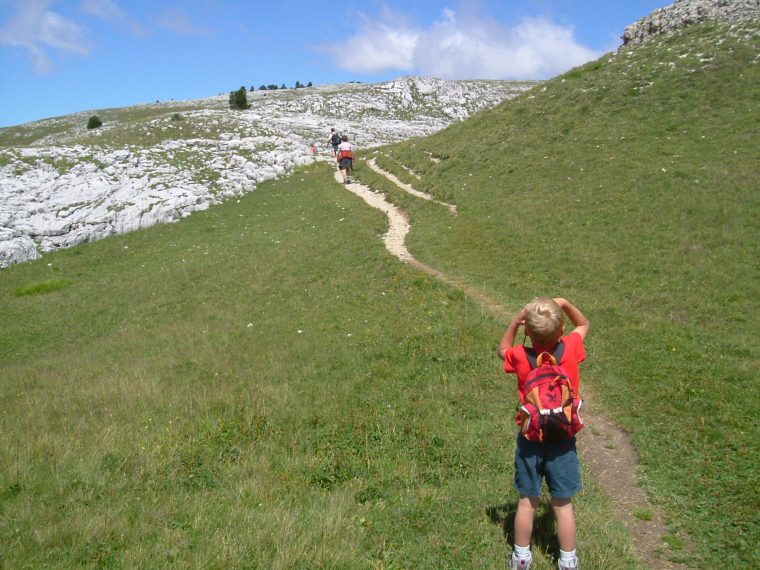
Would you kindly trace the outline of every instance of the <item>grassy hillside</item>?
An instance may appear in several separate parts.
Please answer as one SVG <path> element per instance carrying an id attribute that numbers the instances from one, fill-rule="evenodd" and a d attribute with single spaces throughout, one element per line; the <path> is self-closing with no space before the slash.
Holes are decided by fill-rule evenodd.
<path id="1" fill-rule="evenodd" d="M 454 220 L 406 200 L 414 221 L 410 247 L 422 261 L 484 287 L 516 307 L 536 294 L 563 295 L 577 302 L 592 319 L 591 358 L 584 374 L 606 410 L 632 432 L 643 463 L 642 481 L 656 505 L 663 507 L 674 534 L 689 536 L 695 561 L 702 557 L 722 567 L 744 568 L 760 564 L 757 490 L 760 480 L 756 467 L 760 441 L 757 332 L 760 328 L 760 193 L 760 77 L 758 31 L 701 26 L 580 67 L 516 100 L 428 138 L 394 146 L 378 162 L 421 189 L 459 206 L 460 216 Z M 419 172 L 421 180 L 414 180 L 400 164 Z"/>
<path id="2" fill-rule="evenodd" d="M 493 353 L 503 328 L 466 296 L 389 257 L 378 238 L 387 221 L 336 183 L 328 166 L 316 166 L 181 221 L 59 252 L 0 273 L 0 568 L 503 568 L 504 538 L 517 497 L 511 486 L 514 394 Z M 643 462 L 642 482 L 671 525 L 670 543 L 690 567 L 747 568 L 757 564 L 758 408 L 757 366 L 758 292 L 758 47 L 719 28 L 701 27 L 675 38 L 587 65 L 500 107 L 434 136 L 382 150 L 381 165 L 460 209 L 455 219 L 443 207 L 387 190 L 412 215 L 411 249 L 420 260 L 485 290 L 515 309 L 537 294 L 561 294 L 575 301 L 593 321 L 584 376 L 605 409 L 633 432 Z M 639 569 L 626 532 L 588 475 L 577 508 L 583 568 Z M 541 510 L 534 548 L 537 570 L 556 568 L 551 513 Z M 355 174 L 378 188 L 387 186 L 367 168 Z M 421 179 L 412 178 L 401 164 L 420 172 Z"/>
<path id="3" fill-rule="evenodd" d="M 321 165 L 179 222 L 62 251 L 0 272 L 0 442 L 5 452 L 0 457 L 0 566 L 11 568 L 457 568 L 502 568 L 504 555 L 503 528 L 516 499 L 509 487 L 512 393 L 505 389 L 490 347 L 500 327 L 465 297 L 389 257 L 378 238 L 387 221 L 334 181 L 332 169 Z M 614 558 L 626 568 L 636 568 L 623 530 L 594 488 L 578 503 L 592 564 Z M 548 532 L 538 536 L 539 568 L 549 569 L 556 548 Z"/>

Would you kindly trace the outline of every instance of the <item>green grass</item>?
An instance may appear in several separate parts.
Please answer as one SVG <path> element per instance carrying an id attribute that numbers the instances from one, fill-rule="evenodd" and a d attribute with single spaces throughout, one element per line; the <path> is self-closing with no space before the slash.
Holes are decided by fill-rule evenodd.
<path id="1" fill-rule="evenodd" d="M 467 297 L 387 255 L 378 237 L 386 230 L 385 218 L 334 182 L 332 169 L 320 165 L 179 222 L 72 248 L 0 272 L 0 501 L 0 568 L 504 568 L 504 529 L 510 529 L 516 500 L 512 479 L 514 389 L 493 354 L 504 327 Z M 411 215 L 410 248 L 419 259 L 517 308 L 536 294 L 560 294 L 577 302 L 593 322 L 583 374 L 607 413 L 630 429 L 641 456 L 643 485 L 671 528 L 664 541 L 694 567 L 747 568 L 757 564 L 758 353 L 753 333 L 758 329 L 758 94 L 757 47 L 728 37 L 705 64 L 692 54 L 705 53 L 724 30 L 700 26 L 678 37 L 584 66 L 519 98 L 433 136 L 382 149 L 379 163 L 416 187 L 460 208 L 456 218 L 441 206 L 408 197 L 360 164 L 356 176 L 387 193 Z M 627 532 L 587 472 L 576 506 L 584 568 L 638 568 Z M 551 512 L 542 505 L 533 544 L 537 570 L 553 569 L 557 548 Z M 139 132 L 113 130 L 110 141 L 139 144 Z M 16 295 L 23 287 L 68 283 L 45 294 Z M 422 174 L 420 181 L 408 175 L 399 162 Z"/>
<path id="2" fill-rule="evenodd" d="M 280 182 L 265 184 L 253 193 L 179 222 L 84 245 L 0 273 L 0 360 L 0 439 L 6 452 L 0 460 L 0 540 L 5 546 L 0 559 L 6 567 L 209 568 L 501 568 L 504 551 L 503 526 L 514 510 L 515 494 L 510 488 L 512 394 L 498 370 L 490 346 L 500 327 L 464 296 L 388 256 L 377 236 L 385 231 L 386 219 L 333 181 L 332 169 L 322 166 Z M 602 558 L 611 554 L 636 568 L 626 549 L 626 534 L 597 491 L 590 489 L 578 503 L 584 534 Z M 538 543 L 549 555 L 537 554 L 537 568 L 549 568 L 556 548 L 551 522 L 545 517 Z M 20 286 L 54 280 L 72 284 L 46 295 L 15 296 Z"/>
<path id="3" fill-rule="evenodd" d="M 33 282 L 25 284 L 17 288 L 14 293 L 16 297 L 19 297 L 29 295 L 44 295 L 70 286 L 72 282 L 66 279 L 50 279 L 39 282 Z"/>
<path id="4" fill-rule="evenodd" d="M 635 517 L 641 520 L 646 521 L 652 521 L 654 518 L 654 513 L 651 508 L 645 507 L 639 507 L 635 508 L 633 513 Z"/>
<path id="5" fill-rule="evenodd" d="M 754 332 L 760 328 L 760 266 L 758 262 L 760 199 L 756 189 L 760 171 L 760 78 L 756 29 L 751 42 L 726 35 L 723 27 L 699 26 L 677 36 L 599 60 L 549 82 L 522 97 L 426 139 L 412 140 L 386 150 L 380 164 L 402 176 L 401 163 L 423 175 L 413 186 L 457 205 L 461 214 L 454 219 L 407 199 L 413 223 L 409 247 L 423 262 L 484 288 L 516 309 L 536 294 L 565 296 L 579 303 L 593 323 L 585 381 L 593 384 L 605 410 L 631 431 L 643 462 L 644 483 L 653 503 L 662 508 L 675 538 L 692 545 L 691 561 L 742 569 L 758 564 L 758 456 L 760 393 L 755 376 L 760 359 Z M 436 164 L 428 156 L 446 157 Z"/>

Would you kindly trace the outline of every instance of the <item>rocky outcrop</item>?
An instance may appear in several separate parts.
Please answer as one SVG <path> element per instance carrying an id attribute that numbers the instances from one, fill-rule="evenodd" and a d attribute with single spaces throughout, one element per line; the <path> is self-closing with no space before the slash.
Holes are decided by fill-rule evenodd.
<path id="1" fill-rule="evenodd" d="M 451 81 L 411 77 L 380 84 L 346 84 L 268 93 L 261 91 L 249 94 L 250 110 L 241 112 L 228 110 L 226 95 L 181 104 L 183 113 L 174 113 L 173 103 L 157 105 L 150 120 L 104 121 L 104 126 L 91 132 L 84 130 L 85 115 L 79 114 L 22 125 L 0 135 L 0 268 L 36 258 L 47 252 L 157 224 L 175 221 L 224 200 L 253 190 L 264 181 L 285 176 L 298 166 L 333 158 L 325 146 L 331 126 L 348 135 L 363 149 L 432 133 L 534 86 L 536 82 L 494 81 Z M 129 116 L 129 109 L 118 116 Z"/>
<path id="2" fill-rule="evenodd" d="M 623 45 L 636 44 L 645 41 L 651 37 L 676 31 L 687 26 L 707 21 L 722 21 L 734 23 L 760 20 L 760 0 L 677 0 L 673 4 L 657 10 L 626 28 L 622 36 Z"/>

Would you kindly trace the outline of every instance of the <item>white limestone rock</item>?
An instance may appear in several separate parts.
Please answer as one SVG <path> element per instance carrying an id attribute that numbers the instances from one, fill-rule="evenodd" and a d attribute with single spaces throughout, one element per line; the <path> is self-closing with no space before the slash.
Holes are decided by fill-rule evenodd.
<path id="1" fill-rule="evenodd" d="M 760 20 L 760 0 L 676 0 L 674 3 L 658 10 L 632 24 L 625 29 L 622 37 L 624 45 L 641 43 L 657 35 L 670 33 L 691 25 L 710 20 L 735 23 Z"/>
<path id="2" fill-rule="evenodd" d="M 0 227 L 0 267 L 6 267 L 14 264 L 37 259 L 41 257 L 34 242 L 31 238 L 19 231 L 15 231 L 7 228 Z"/>
<path id="3" fill-rule="evenodd" d="M 160 104 L 167 114 L 140 125 L 112 123 L 93 131 L 86 131 L 87 112 L 15 127 L 16 136 L 25 138 L 24 145 L 0 147 L 0 268 L 38 257 L 42 253 L 157 224 L 172 222 L 221 201 L 254 190 L 261 182 L 286 176 L 300 165 L 333 160 L 325 145 L 331 126 L 347 134 L 363 149 L 432 133 L 533 87 L 538 82 L 458 81 L 411 77 L 376 85 L 347 84 L 295 90 L 249 93 L 250 111 L 229 111 L 226 94 L 197 101 Z M 179 133 L 180 126 L 172 118 L 174 106 L 194 104 L 198 110 L 182 110 L 183 124 L 192 125 L 193 138 L 173 137 L 168 133 Z M 147 141 L 140 145 L 114 146 L 107 141 L 122 128 Z M 312 144 L 320 150 L 316 157 L 312 152 Z M 35 139 L 34 132 L 45 132 Z"/>

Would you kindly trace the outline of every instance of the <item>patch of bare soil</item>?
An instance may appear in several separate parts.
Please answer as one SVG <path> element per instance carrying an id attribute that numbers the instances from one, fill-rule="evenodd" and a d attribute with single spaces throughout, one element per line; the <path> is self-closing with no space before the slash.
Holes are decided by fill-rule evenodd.
<path id="1" fill-rule="evenodd" d="M 618 516 L 631 533 L 635 555 L 650 569 L 682 569 L 686 566 L 667 561 L 667 545 L 662 538 L 669 532 L 658 510 L 653 506 L 638 483 L 638 455 L 628 433 L 594 407 L 594 393 L 586 384 L 583 392 L 585 403 L 585 419 L 588 426 L 577 439 L 581 459 L 590 472 L 595 482 L 610 500 Z M 348 190 L 361 197 L 371 206 L 385 212 L 389 220 L 389 230 L 382 239 L 391 254 L 450 285 L 463 291 L 479 303 L 484 310 L 505 322 L 512 316 L 503 305 L 492 299 L 481 290 L 453 279 L 441 272 L 415 259 L 406 249 L 405 239 L 410 227 L 407 215 L 385 199 L 383 195 L 372 191 L 366 186 L 355 182 L 345 185 Z M 393 176 L 377 167 L 372 160 L 370 167 L 387 177 L 403 190 L 422 198 L 433 200 L 399 181 Z M 455 206 L 441 203 L 455 215 Z M 336 180 L 342 184 L 342 177 L 339 171 L 335 173 Z"/>
<path id="2" fill-rule="evenodd" d="M 669 532 L 660 513 L 649 501 L 648 497 L 638 483 L 639 460 L 637 452 L 628 433 L 594 407 L 594 394 L 587 383 L 583 389 L 584 402 L 586 406 L 585 421 L 588 425 L 578 437 L 578 446 L 581 459 L 592 475 L 595 482 L 611 501 L 620 519 L 630 531 L 633 539 L 634 552 L 650 569 L 681 569 L 686 567 L 668 560 L 668 545 L 662 539 Z M 640 518 L 643 513 L 647 513 L 652 520 Z"/>

